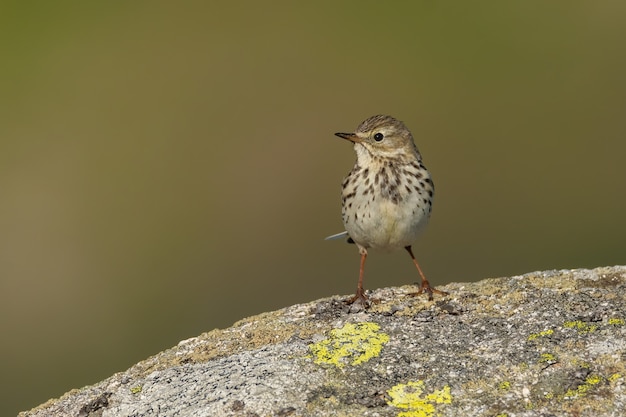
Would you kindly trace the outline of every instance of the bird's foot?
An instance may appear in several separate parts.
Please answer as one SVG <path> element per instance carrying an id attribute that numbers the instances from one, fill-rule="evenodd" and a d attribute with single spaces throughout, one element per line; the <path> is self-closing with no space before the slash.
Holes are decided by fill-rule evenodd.
<path id="1" fill-rule="evenodd" d="M 343 301 L 348 305 L 357 304 L 367 307 L 370 305 L 369 297 L 366 295 L 364 290 L 360 288 L 359 288 L 355 294 L 355 295 Z"/>
<path id="2" fill-rule="evenodd" d="M 428 300 L 431 301 L 433 300 L 433 294 L 438 294 L 444 296 L 449 294 L 444 291 L 431 287 L 428 281 L 424 280 L 420 285 L 418 291 L 413 293 L 409 293 L 408 296 L 413 297 L 417 296 L 421 294 L 428 294 Z"/>

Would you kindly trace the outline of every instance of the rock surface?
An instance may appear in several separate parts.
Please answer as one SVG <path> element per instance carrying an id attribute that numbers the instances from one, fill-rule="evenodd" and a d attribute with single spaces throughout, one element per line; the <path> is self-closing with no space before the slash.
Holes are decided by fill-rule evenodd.
<path id="1" fill-rule="evenodd" d="M 626 415 L 626 266 L 539 272 L 508 278 L 487 279 L 476 283 L 453 283 L 441 288 L 451 293 L 430 303 L 425 297 L 407 297 L 414 287 L 380 289 L 369 294 L 376 302 L 368 309 L 345 306 L 337 296 L 244 319 L 226 330 L 216 330 L 189 339 L 97 384 L 69 392 L 19 416 L 247 416 L 392 416 L 407 417 L 430 416 L 621 416 Z"/>

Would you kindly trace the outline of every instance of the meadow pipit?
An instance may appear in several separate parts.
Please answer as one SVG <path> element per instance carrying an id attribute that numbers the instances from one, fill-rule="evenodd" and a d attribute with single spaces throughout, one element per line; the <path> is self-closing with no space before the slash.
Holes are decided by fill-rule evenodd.
<path id="1" fill-rule="evenodd" d="M 369 248 L 388 250 L 403 248 L 408 252 L 421 278 L 419 290 L 411 295 L 426 293 L 431 301 L 433 293 L 445 295 L 446 293 L 431 287 L 413 254 L 411 246 L 421 230 L 426 224 L 430 216 L 434 192 L 434 185 L 429 172 L 424 165 L 411 133 L 403 123 L 390 116 L 376 115 L 362 122 L 353 133 L 334 133 L 339 137 L 353 142 L 357 158 L 353 168 L 342 182 L 342 219 L 346 231 L 329 237 L 327 239 L 347 237 L 349 243 L 355 243 L 361 255 L 359 278 L 356 294 L 346 301 L 351 304 L 356 301 L 366 304 L 367 300 L 363 286 L 364 265 Z"/>

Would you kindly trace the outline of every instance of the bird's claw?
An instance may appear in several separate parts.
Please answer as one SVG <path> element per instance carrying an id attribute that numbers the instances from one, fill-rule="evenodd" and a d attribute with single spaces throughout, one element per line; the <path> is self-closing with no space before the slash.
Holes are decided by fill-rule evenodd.
<path id="1" fill-rule="evenodd" d="M 431 287 L 428 281 L 424 281 L 426 282 L 422 282 L 417 292 L 409 293 L 408 296 L 413 297 L 420 295 L 424 293 L 428 295 L 428 300 L 431 301 L 433 300 L 433 294 L 437 294 L 443 296 L 449 295 L 448 294 L 448 293 L 444 291 Z"/>
<path id="2" fill-rule="evenodd" d="M 356 293 L 351 297 L 343 301 L 347 304 L 350 305 L 355 304 L 359 304 L 367 308 L 370 304 L 369 298 L 362 289 L 358 289 Z"/>

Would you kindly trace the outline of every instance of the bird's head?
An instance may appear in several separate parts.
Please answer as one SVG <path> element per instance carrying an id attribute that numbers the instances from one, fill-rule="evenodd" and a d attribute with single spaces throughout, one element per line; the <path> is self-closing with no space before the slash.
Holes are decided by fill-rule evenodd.
<path id="1" fill-rule="evenodd" d="M 419 154 L 413 140 L 413 136 L 404 123 L 390 116 L 382 115 L 377 115 L 367 119 L 361 123 L 353 133 L 335 133 L 335 135 L 354 143 L 358 155 L 360 145 L 373 156 L 394 159 L 415 158 L 416 153 L 419 159 Z"/>

